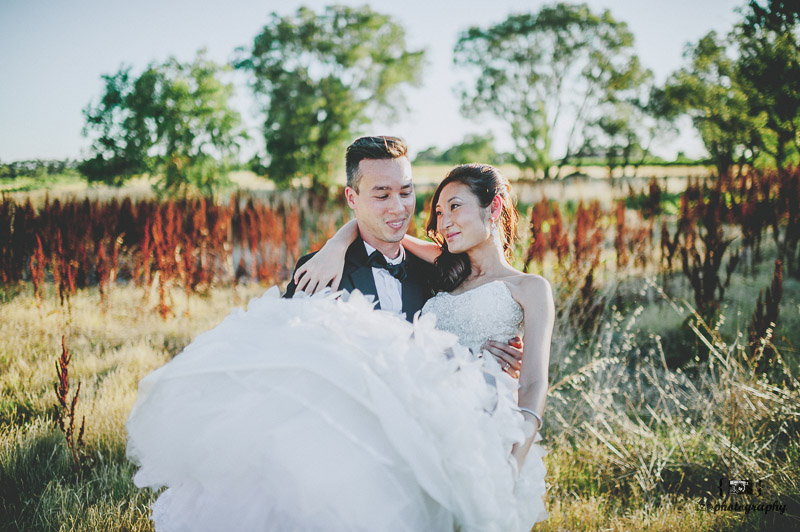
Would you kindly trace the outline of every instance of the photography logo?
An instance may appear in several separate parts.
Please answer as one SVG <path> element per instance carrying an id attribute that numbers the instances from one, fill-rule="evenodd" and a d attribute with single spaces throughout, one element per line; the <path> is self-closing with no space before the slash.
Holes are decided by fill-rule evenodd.
<path id="1" fill-rule="evenodd" d="M 719 497 L 721 498 L 727 495 L 753 495 L 755 489 L 755 494 L 759 496 L 762 494 L 762 481 L 759 480 L 754 482 L 748 479 L 742 480 L 729 479 L 722 477 L 719 481 Z"/>
<path id="2" fill-rule="evenodd" d="M 761 480 L 753 481 L 749 479 L 729 479 L 723 476 L 718 483 L 719 496 L 718 500 L 709 500 L 704 497 L 698 503 L 699 507 L 706 510 L 716 512 L 720 511 L 749 513 L 754 512 L 762 512 L 766 514 L 770 512 L 776 512 L 782 514 L 786 511 L 786 504 L 777 501 L 765 501 L 758 499 L 762 494 L 764 486 Z"/>

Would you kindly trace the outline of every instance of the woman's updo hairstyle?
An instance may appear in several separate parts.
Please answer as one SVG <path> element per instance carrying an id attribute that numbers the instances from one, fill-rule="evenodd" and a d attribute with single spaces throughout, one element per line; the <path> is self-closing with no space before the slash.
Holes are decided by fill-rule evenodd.
<path id="1" fill-rule="evenodd" d="M 490 165 L 473 163 L 458 166 L 451 170 L 437 188 L 432 199 L 430 215 L 426 228 L 427 235 L 442 247 L 442 253 L 435 263 L 438 276 L 435 283 L 438 290 L 445 291 L 452 291 L 467 279 L 471 271 L 470 263 L 467 253 L 452 254 L 448 250 L 446 241 L 438 234 L 436 208 L 441 192 L 446 185 L 456 183 L 465 184 L 477 198 L 480 206 L 485 209 L 490 206 L 495 196 L 499 196 L 502 201 L 501 214 L 497 221 L 497 227 L 505 255 L 509 259 L 516 232 L 518 216 L 511 197 L 509 182 L 498 169 Z"/>

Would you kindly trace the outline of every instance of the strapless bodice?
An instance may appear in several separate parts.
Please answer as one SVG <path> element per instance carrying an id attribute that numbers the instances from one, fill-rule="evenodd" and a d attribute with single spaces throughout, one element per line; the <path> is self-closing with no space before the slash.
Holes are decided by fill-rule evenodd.
<path id="1" fill-rule="evenodd" d="M 515 336 L 522 334 L 523 312 L 519 304 L 514 300 L 508 287 L 504 281 L 495 280 L 458 294 L 442 292 L 427 301 L 422 310 L 423 314 L 431 313 L 436 315 L 436 328 L 447 331 L 457 335 L 461 344 L 478 354 L 482 345 L 487 340 L 506 342 Z"/>

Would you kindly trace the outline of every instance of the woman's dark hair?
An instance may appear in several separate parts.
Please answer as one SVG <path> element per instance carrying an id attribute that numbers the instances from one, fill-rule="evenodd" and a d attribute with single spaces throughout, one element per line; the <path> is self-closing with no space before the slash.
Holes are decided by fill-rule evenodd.
<path id="1" fill-rule="evenodd" d="M 473 163 L 458 166 L 451 170 L 437 188 L 432 198 L 430 215 L 426 229 L 428 236 L 440 245 L 442 252 L 435 262 L 437 277 L 435 284 L 438 290 L 451 291 L 465 281 L 471 272 L 470 262 L 467 253 L 452 254 L 448 250 L 446 241 L 438 234 L 436 208 L 441 192 L 446 185 L 453 183 L 460 183 L 467 186 L 478 199 L 479 205 L 483 208 L 489 207 L 496 196 L 500 196 L 502 203 L 502 210 L 498 222 L 500 237 L 506 257 L 510 256 L 511 249 L 515 236 L 518 215 L 511 198 L 509 182 L 498 169 L 490 165 Z"/>

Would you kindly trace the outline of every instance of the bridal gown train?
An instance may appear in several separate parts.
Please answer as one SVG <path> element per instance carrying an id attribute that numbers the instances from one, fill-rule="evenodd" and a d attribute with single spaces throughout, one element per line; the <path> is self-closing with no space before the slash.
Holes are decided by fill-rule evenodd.
<path id="1" fill-rule="evenodd" d="M 236 309 L 219 326 L 197 337 L 181 354 L 140 381 L 136 402 L 127 423 L 129 458 L 140 467 L 133 480 L 138 487 L 166 488 L 151 509 L 157 532 L 221 531 L 350 532 L 528 531 L 534 523 L 546 519 L 544 449 L 534 442 L 517 478 L 508 460 L 513 443 L 524 439 L 523 417 L 515 405 L 516 381 L 502 371 L 492 356 L 475 356 L 486 339 L 506 341 L 520 331 L 523 313 L 504 283 L 496 281 L 456 295 L 441 293 L 428 301 L 414 324 L 386 311 L 374 310 L 369 299 L 354 291 L 345 302 L 331 294 L 280 300 L 277 287 L 249 303 L 247 311 Z"/>

